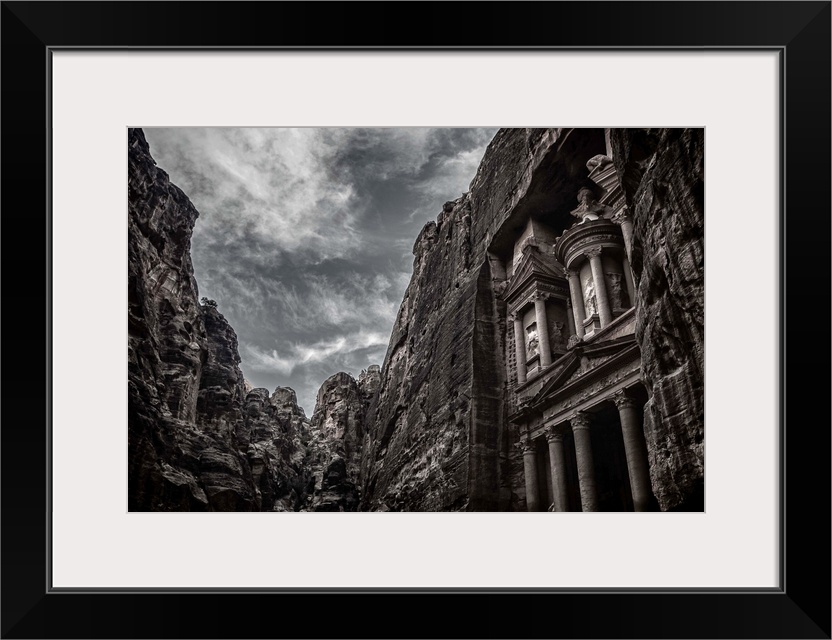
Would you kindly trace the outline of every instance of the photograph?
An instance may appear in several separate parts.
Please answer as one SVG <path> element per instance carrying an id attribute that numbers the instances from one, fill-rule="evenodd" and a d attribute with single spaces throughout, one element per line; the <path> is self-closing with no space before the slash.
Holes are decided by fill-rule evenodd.
<path id="1" fill-rule="evenodd" d="M 705 511 L 704 380 L 704 128 L 348 128 L 154 127 L 128 128 L 128 509 L 132 512 L 630 512 Z"/>
<path id="2" fill-rule="evenodd" d="M 380 5 L 249 2 L 170 3 L 46 2 L 3 2 L 4 116 L 5 347 L 3 461 L 1 638 L 255 638 L 286 635 L 281 613 L 311 621 L 300 633 L 320 637 L 391 635 L 379 620 L 355 615 L 377 602 L 414 637 L 434 637 L 442 609 L 458 615 L 460 599 L 486 609 L 465 619 L 465 634 L 479 637 L 662 638 L 830 638 L 830 472 L 829 375 L 818 375 L 817 355 L 829 353 L 825 332 L 813 330 L 806 349 L 807 321 L 830 304 L 830 192 L 831 1 L 426 3 L 400 20 Z M 430 601 L 433 616 L 412 615 L 415 600 Z M 517 605 L 554 616 L 516 615 Z"/>

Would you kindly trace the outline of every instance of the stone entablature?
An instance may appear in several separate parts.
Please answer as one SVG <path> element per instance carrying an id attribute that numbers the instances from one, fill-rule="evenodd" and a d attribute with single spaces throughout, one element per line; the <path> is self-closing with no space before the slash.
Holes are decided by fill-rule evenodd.
<path id="1" fill-rule="evenodd" d="M 629 341 L 630 345 L 596 367 L 587 370 L 576 376 L 582 355 L 572 354 L 566 357 L 573 359 L 552 376 L 546 376 L 540 379 L 537 392 L 533 395 L 523 395 L 518 398 L 518 410 L 509 416 L 509 420 L 517 424 L 534 425 L 533 431 L 542 431 L 544 426 L 556 424 L 564 419 L 571 412 L 584 409 L 612 396 L 615 392 L 640 380 L 640 353 L 634 341 Z M 558 382 L 563 385 L 557 389 Z"/>
<path id="2" fill-rule="evenodd" d="M 562 234 L 555 244 L 555 256 L 567 269 L 571 269 L 576 260 L 580 258 L 590 249 L 607 247 L 611 249 L 621 249 L 624 245 L 622 231 L 618 225 L 605 219 L 600 219 L 576 224 Z"/>

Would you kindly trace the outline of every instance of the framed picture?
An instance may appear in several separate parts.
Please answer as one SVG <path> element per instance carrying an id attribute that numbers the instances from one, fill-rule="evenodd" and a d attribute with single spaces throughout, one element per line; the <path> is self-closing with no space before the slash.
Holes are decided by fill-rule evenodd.
<path id="1" fill-rule="evenodd" d="M 829 277 L 830 3 L 404 3 L 395 7 L 357 3 L 3 3 L 4 232 L 5 372 L 3 454 L 3 637 L 248 637 L 283 634 L 284 609 L 314 616 L 313 636 L 398 635 L 364 620 L 376 601 L 408 624 L 406 635 L 437 636 L 437 621 L 413 611 L 425 601 L 455 613 L 461 602 L 475 606 L 465 623 L 471 635 L 583 637 L 830 637 L 828 366 L 819 367 L 801 351 L 828 354 Z M 527 465 L 521 506 L 540 513 L 395 513 L 241 514 L 148 513 L 152 508 L 133 508 L 128 483 L 124 300 L 127 296 L 126 144 L 140 127 L 448 127 L 553 129 L 567 125 L 576 129 L 704 128 L 706 233 L 704 509 L 659 513 L 548 514 L 543 503 L 589 505 L 583 478 L 561 496 L 543 477 L 557 476 L 533 407 L 518 406 L 513 415 L 542 470 Z M 583 320 L 576 322 L 574 295 L 563 297 L 563 331 L 599 333 L 626 313 L 624 271 L 603 262 L 615 300 L 596 294 L 594 263 L 573 260 L 563 235 L 552 247 L 557 258 L 585 271 Z M 523 287 L 506 285 L 506 306 L 516 312 L 529 381 L 575 345 L 541 347 L 555 334 L 538 331 L 541 320 L 560 313 L 555 275 L 544 279 L 549 302 L 538 304 Z M 604 225 L 609 191 L 573 184 L 580 224 Z M 621 511 L 641 504 L 630 466 L 631 490 L 619 496 Z M 629 256 L 625 231 L 620 240 L 606 255 Z M 626 340 L 613 351 L 586 355 L 624 359 Z M 390 17 L 397 36 L 372 26 Z M 517 273 L 535 266 L 510 254 Z M 606 165 L 599 159 L 588 170 L 597 177 Z M 486 508 L 498 499 L 476 494 Z M 581 465 L 578 436 L 570 441 Z M 620 468 L 632 464 L 621 448 Z"/>

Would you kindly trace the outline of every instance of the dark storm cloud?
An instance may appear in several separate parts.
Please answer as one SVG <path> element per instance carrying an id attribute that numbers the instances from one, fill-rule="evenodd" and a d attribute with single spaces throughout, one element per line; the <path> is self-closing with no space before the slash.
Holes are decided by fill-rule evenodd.
<path id="1" fill-rule="evenodd" d="M 370 364 L 382 363 L 392 326 L 412 271 L 412 246 L 423 225 L 437 216 L 444 202 L 458 197 L 468 188 L 485 149 L 497 129 L 438 129 L 416 128 L 382 129 L 289 129 L 161 128 L 145 130 L 155 161 L 192 200 L 200 213 L 192 238 L 192 256 L 200 294 L 216 300 L 239 337 L 243 373 L 251 384 L 273 390 L 277 385 L 295 388 L 301 405 L 311 414 L 318 388 L 325 378 L 341 370 L 356 375 Z"/>

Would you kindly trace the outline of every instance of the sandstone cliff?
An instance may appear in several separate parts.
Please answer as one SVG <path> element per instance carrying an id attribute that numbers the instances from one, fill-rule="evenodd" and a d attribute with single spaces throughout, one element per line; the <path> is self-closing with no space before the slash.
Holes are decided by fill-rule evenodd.
<path id="1" fill-rule="evenodd" d="M 651 394 L 646 406 L 644 426 L 650 461 L 653 490 L 662 510 L 683 509 L 702 510 L 704 500 L 704 129 L 617 129 L 612 131 L 614 159 L 635 223 L 632 264 L 637 286 L 637 337 L 641 348 L 643 379 Z"/>
<path id="2" fill-rule="evenodd" d="M 358 509 L 360 494 L 359 470 L 367 409 L 377 390 L 380 377 L 380 370 L 377 364 L 362 373 L 358 382 L 347 373 L 337 373 L 325 381 L 318 392 L 316 404 L 310 427 L 311 438 L 305 464 L 314 481 L 310 489 L 311 509 L 315 511 L 354 511 Z"/>

